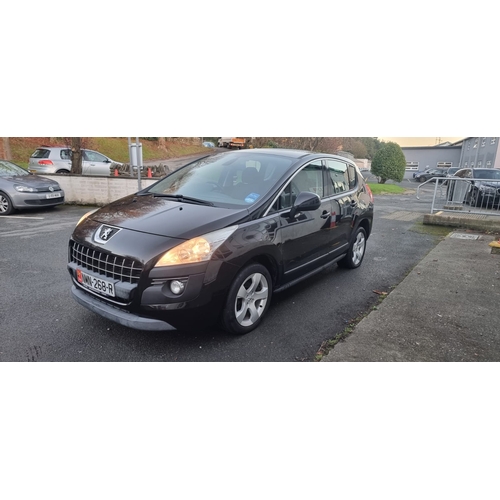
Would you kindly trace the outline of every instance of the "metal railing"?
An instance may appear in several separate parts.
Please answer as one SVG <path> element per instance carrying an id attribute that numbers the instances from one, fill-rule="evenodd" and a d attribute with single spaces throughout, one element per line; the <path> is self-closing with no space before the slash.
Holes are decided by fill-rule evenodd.
<path id="1" fill-rule="evenodd" d="M 437 212 L 458 212 L 477 215 L 487 215 L 500 216 L 500 180 L 484 179 L 476 179 L 451 177 L 449 178 L 440 178 L 430 179 L 418 186 L 416 196 L 419 201 L 423 197 L 430 198 L 430 191 L 420 190 L 424 186 L 436 182 L 432 196 L 431 214 Z"/>

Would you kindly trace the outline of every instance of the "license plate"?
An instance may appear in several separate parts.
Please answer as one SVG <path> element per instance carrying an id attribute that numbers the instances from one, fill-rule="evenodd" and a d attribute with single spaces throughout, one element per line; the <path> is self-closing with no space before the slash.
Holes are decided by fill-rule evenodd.
<path id="1" fill-rule="evenodd" d="M 82 285 L 95 291 L 108 296 L 115 297 L 114 283 L 109 281 L 94 277 L 83 272 L 79 268 L 76 272 L 77 281 L 82 284 Z"/>
<path id="2" fill-rule="evenodd" d="M 61 193 L 59 192 L 56 192 L 52 193 L 48 193 L 46 196 L 47 199 L 57 198 L 61 197 Z"/>

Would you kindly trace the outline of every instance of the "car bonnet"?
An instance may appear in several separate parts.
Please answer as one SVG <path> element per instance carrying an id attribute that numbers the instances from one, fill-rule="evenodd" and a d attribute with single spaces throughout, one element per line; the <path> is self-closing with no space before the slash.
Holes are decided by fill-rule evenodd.
<path id="1" fill-rule="evenodd" d="M 233 209 L 186 203 L 159 197 L 130 195 L 100 209 L 91 215 L 89 219 L 105 224 L 125 229 L 174 238 L 188 239 L 235 224 L 249 213 L 246 208 Z"/>

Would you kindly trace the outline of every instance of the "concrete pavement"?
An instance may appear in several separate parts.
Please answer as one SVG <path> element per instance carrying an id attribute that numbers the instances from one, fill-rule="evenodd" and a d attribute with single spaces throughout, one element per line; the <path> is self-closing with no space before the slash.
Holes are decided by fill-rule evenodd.
<path id="1" fill-rule="evenodd" d="M 498 236 L 487 235 L 464 229 L 450 229 L 451 233 L 435 247 L 379 305 L 357 324 L 345 340 L 338 342 L 322 360 L 326 362 L 359 361 L 428 361 L 500 361 L 500 254 L 493 254 L 489 243 L 498 240 Z"/>

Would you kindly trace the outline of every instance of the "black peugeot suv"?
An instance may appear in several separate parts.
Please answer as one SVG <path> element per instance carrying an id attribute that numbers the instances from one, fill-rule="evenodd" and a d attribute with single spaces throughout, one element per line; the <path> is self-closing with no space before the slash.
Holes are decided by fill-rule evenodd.
<path id="1" fill-rule="evenodd" d="M 167 330 L 191 324 L 206 325 L 218 320 L 229 334 L 244 334 L 258 327 L 268 309 L 272 296 L 335 263 L 353 270 L 361 265 L 373 223 L 373 196 L 355 164 L 342 156 L 281 149 L 255 149 L 223 153 L 201 158 L 179 169 L 147 188 L 87 214 L 78 223 L 70 239 L 68 268 L 72 279 L 72 293 L 77 302 L 98 314 L 128 327 L 144 330 Z"/>

